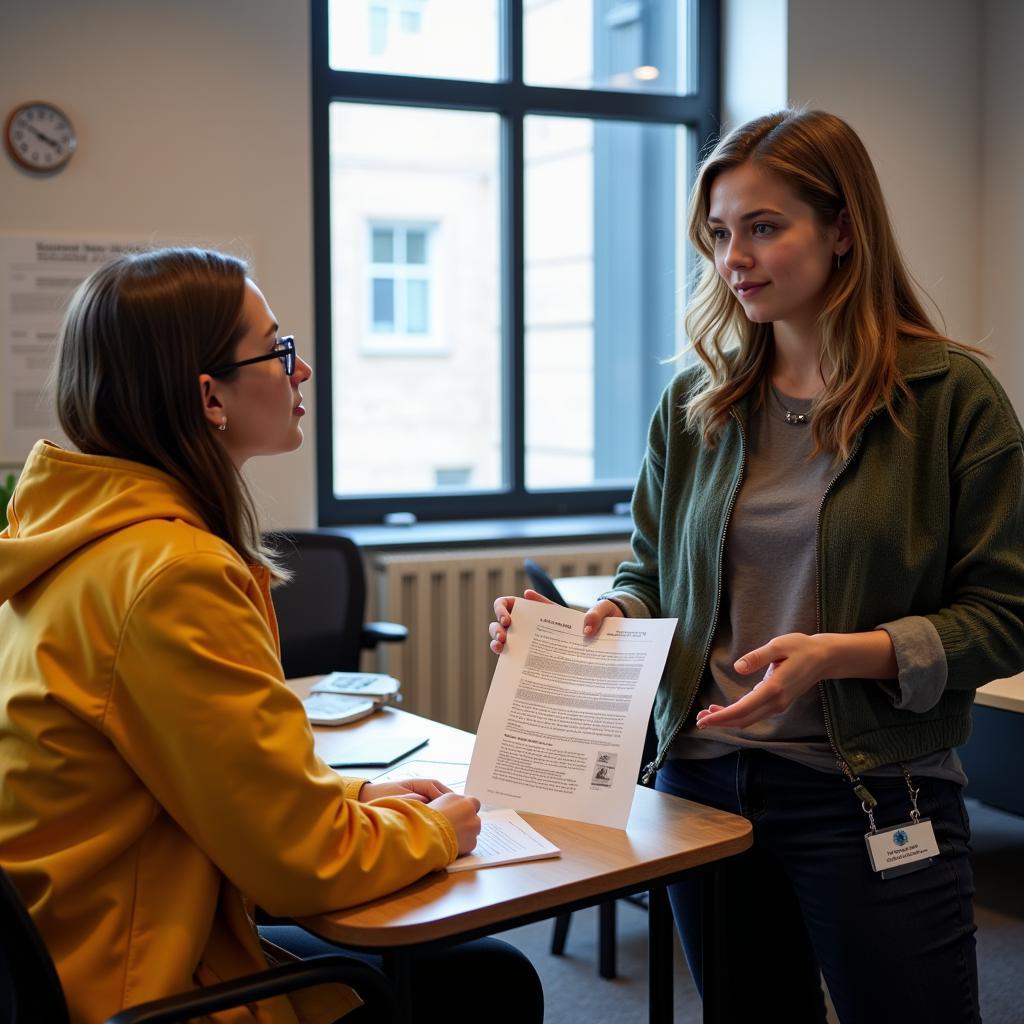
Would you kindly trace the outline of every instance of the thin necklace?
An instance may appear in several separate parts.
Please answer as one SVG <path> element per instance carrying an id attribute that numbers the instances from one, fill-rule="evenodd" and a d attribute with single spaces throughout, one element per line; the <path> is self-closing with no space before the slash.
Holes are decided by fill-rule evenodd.
<path id="1" fill-rule="evenodd" d="M 810 417 L 808 413 L 798 412 L 789 409 L 783 401 L 781 395 L 773 383 L 770 385 L 773 395 L 784 413 L 784 418 L 786 423 L 794 426 L 800 426 L 807 425 L 810 421 Z"/>

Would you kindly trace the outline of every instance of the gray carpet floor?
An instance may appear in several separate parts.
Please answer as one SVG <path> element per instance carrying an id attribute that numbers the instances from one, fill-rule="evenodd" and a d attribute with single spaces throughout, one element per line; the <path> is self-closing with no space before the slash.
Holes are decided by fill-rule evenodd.
<path id="1" fill-rule="evenodd" d="M 503 933 L 502 937 L 522 949 L 534 962 L 545 986 L 546 1024 L 635 1024 L 647 1022 L 647 913 L 622 900 L 618 905 L 618 978 L 608 981 L 597 975 L 597 910 L 574 913 L 564 956 L 549 955 L 552 923 L 544 922 Z M 985 1024 L 1024 1024 L 1024 819 L 971 801 L 967 801 L 973 832 L 978 952 L 982 1014 Z M 677 941 L 674 994 L 676 1022 L 700 1022 L 700 1006 Z"/>

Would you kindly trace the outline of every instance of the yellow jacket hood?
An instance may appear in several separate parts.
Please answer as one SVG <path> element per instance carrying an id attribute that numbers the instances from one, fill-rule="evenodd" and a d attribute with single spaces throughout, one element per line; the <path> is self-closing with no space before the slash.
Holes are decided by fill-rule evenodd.
<path id="1" fill-rule="evenodd" d="M 8 509 L 9 526 L 0 536 L 0 603 L 10 599 L 74 553 L 101 538 L 135 524 L 156 519 L 179 520 L 203 530 L 206 526 L 188 503 L 182 488 L 166 473 L 131 461 L 68 451 L 48 441 L 39 441 L 31 451 Z"/>

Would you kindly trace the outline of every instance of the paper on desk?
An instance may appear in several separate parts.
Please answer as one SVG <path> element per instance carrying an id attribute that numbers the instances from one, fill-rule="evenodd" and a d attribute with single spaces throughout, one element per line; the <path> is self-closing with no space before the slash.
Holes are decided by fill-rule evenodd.
<path id="1" fill-rule="evenodd" d="M 564 607 L 517 599 L 505 645 L 497 665 L 479 726 L 465 790 L 489 807 L 507 807 L 622 828 L 628 820 L 637 781 L 648 720 L 677 620 L 606 618 L 597 637 L 583 637 L 583 613 Z"/>
<path id="2" fill-rule="evenodd" d="M 541 835 L 514 811 L 509 809 L 481 810 L 481 830 L 474 851 L 460 857 L 447 867 L 447 871 L 454 872 L 560 856 L 560 850 Z"/>

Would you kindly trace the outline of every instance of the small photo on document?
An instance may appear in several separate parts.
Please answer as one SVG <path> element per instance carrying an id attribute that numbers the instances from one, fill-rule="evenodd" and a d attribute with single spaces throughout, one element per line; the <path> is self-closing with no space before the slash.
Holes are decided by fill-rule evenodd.
<path id="1" fill-rule="evenodd" d="M 613 781 L 618 754 L 607 752 L 598 752 L 591 780 L 592 787 L 610 787 Z"/>

